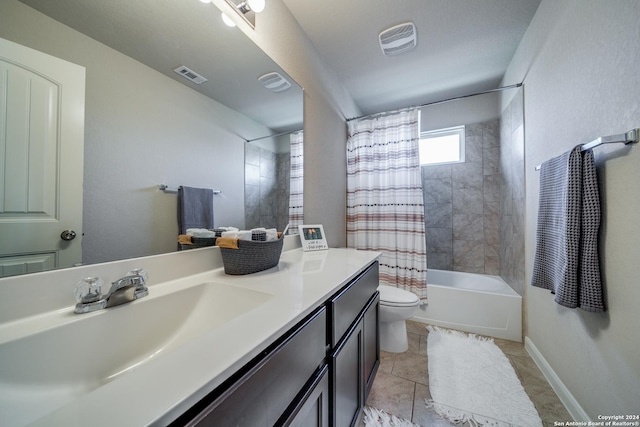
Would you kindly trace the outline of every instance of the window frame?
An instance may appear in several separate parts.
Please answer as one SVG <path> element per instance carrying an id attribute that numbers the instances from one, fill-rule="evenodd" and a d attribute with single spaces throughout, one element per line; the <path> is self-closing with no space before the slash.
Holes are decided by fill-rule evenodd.
<path id="1" fill-rule="evenodd" d="M 444 161 L 440 162 L 424 163 L 420 162 L 420 166 L 443 165 L 448 164 L 461 163 L 465 163 L 465 152 L 466 140 L 465 125 L 460 125 L 451 127 L 420 132 L 419 145 L 421 148 L 423 140 L 444 137 L 452 135 L 458 135 L 459 151 L 459 156 L 458 160 Z"/>

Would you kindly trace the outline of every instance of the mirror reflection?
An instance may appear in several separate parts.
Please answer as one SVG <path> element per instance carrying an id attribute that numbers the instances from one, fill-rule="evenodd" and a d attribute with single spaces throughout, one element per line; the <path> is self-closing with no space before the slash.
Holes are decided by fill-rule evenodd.
<path id="1" fill-rule="evenodd" d="M 81 246 L 81 263 L 88 264 L 175 251 L 178 231 L 176 195 L 161 192 L 157 185 L 162 184 L 175 188 L 181 185 L 221 190 L 214 200 L 215 226 L 249 227 L 244 218 L 255 218 L 252 205 L 245 206 L 245 141 L 302 129 L 302 89 L 239 30 L 224 26 L 214 6 L 196 1 L 155 0 L 92 2 L 77 0 L 6 0 L 0 6 L 0 37 L 85 68 L 83 152 L 78 160 L 59 167 L 81 171 L 82 188 L 76 202 L 81 204 L 82 219 L 79 225 L 56 222 L 55 232 L 40 232 L 23 225 L 19 232 L 20 240 L 54 238 L 53 248 L 41 251 L 56 259 L 61 250 Z M 0 251 L 5 275 L 33 272 L 14 247 Z M 291 89 L 279 93 L 269 92 L 257 78 L 275 71 L 292 84 Z M 173 70 L 183 65 L 208 80 L 197 85 Z M 71 241 L 61 240 L 61 233 L 67 229 L 75 230 L 77 237 Z M 274 145 L 288 136 L 261 140 Z M 10 215 L 2 212 L 2 225 Z M 55 187 L 54 193 L 64 192 L 62 188 Z M 82 109 L 72 113 L 82 117 Z"/>

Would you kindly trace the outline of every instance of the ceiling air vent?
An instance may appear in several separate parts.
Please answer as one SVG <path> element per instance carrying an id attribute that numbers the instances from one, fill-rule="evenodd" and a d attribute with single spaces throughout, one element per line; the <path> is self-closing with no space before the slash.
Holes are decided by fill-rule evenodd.
<path id="1" fill-rule="evenodd" d="M 411 22 L 406 22 L 387 29 L 380 32 L 379 37 L 380 46 L 384 55 L 397 55 L 408 51 L 414 48 L 417 42 L 417 37 L 415 25 Z"/>
<path id="2" fill-rule="evenodd" d="M 283 76 L 276 72 L 271 72 L 258 77 L 258 80 L 264 87 L 273 92 L 281 92 L 286 90 L 291 87 L 291 83 L 283 77 Z"/>
<path id="3" fill-rule="evenodd" d="M 207 81 L 208 80 L 204 77 L 196 73 L 185 66 L 181 66 L 173 70 L 175 71 L 175 72 L 191 81 L 196 84 L 201 84 Z"/>

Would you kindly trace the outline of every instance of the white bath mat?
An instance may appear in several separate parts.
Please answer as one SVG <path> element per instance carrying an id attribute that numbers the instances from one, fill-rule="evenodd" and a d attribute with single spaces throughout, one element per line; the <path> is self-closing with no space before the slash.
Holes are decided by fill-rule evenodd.
<path id="1" fill-rule="evenodd" d="M 427 401 L 427 406 L 435 410 L 441 416 L 454 423 L 468 422 L 472 425 L 483 426 L 501 426 L 541 427 L 542 423 L 536 410 L 521 384 L 508 359 L 490 338 L 484 338 L 444 329 L 428 326 L 429 333 L 427 341 L 429 388 L 432 398 Z"/>
<path id="2" fill-rule="evenodd" d="M 379 409 L 367 406 L 364 407 L 364 417 L 363 422 L 366 427 L 421 427 L 407 420 L 406 420 L 387 413 Z"/>

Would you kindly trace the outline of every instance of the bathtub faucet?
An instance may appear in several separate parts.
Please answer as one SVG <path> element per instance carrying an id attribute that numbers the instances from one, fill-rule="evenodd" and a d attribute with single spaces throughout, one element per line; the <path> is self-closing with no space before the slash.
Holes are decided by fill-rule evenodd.
<path id="1" fill-rule="evenodd" d="M 78 283 L 74 291 L 77 302 L 74 313 L 86 313 L 122 304 L 130 302 L 148 295 L 148 288 L 145 286 L 148 278 L 146 271 L 139 269 L 134 269 L 125 276 L 113 282 L 108 292 L 103 295 L 101 291 L 103 283 L 102 279 L 95 277 L 89 277 L 82 280 Z"/>

